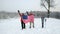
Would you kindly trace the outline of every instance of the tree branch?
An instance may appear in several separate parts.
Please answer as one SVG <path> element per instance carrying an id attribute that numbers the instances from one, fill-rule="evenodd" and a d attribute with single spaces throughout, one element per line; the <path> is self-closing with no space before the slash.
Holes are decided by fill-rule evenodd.
<path id="1" fill-rule="evenodd" d="M 48 10 L 46 6 L 45 6 L 43 2 L 43 6 L 47 9 L 45 10 Z"/>

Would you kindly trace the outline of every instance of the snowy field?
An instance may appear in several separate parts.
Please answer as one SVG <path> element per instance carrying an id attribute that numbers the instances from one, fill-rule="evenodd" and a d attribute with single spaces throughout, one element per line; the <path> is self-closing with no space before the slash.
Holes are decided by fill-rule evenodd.
<path id="1" fill-rule="evenodd" d="M 60 34 L 60 20 L 58 19 L 50 18 L 46 18 L 47 20 L 44 25 L 44 28 L 41 27 L 41 18 L 35 18 L 34 24 L 35 22 L 35 28 L 31 28 L 30 30 L 29 25 L 31 24 L 27 23 L 26 25 L 26 29 L 22 30 L 21 28 L 21 24 L 19 20 L 19 18 L 13 18 L 9 19 L 0 19 L 0 34 Z"/>

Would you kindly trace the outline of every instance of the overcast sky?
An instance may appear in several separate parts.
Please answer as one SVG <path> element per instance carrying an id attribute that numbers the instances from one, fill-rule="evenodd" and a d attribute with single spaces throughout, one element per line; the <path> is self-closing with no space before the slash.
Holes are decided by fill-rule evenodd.
<path id="1" fill-rule="evenodd" d="M 0 11 L 4 11 L 13 12 L 17 12 L 17 10 L 20 10 L 21 12 L 32 11 L 30 10 L 35 11 L 45 11 L 46 9 L 40 6 L 40 0 L 0 0 Z M 60 0 L 55 0 L 56 5 L 55 8 L 50 9 L 53 11 L 53 10 L 60 11 Z"/>

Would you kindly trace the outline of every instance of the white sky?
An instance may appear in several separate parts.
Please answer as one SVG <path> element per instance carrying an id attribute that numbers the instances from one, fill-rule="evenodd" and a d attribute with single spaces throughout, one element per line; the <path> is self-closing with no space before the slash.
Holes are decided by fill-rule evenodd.
<path id="1" fill-rule="evenodd" d="M 22 12 L 29 11 L 33 10 L 31 11 L 45 11 L 46 9 L 40 6 L 40 0 L 0 0 L 0 11 L 4 11 L 13 12 L 17 12 L 17 10 L 20 10 Z M 57 3 L 56 7 L 51 9 L 53 12 L 53 10 L 58 11 L 60 11 L 59 7 L 60 9 L 60 0 L 55 0 L 56 5 Z"/>

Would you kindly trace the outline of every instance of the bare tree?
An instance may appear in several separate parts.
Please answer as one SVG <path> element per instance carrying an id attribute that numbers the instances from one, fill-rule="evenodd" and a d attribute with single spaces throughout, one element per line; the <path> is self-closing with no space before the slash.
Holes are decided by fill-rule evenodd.
<path id="1" fill-rule="evenodd" d="M 41 0 L 41 4 L 48 12 L 47 11 L 47 16 L 49 19 L 50 11 L 50 7 L 54 7 L 55 5 L 55 1 L 53 0 Z"/>

